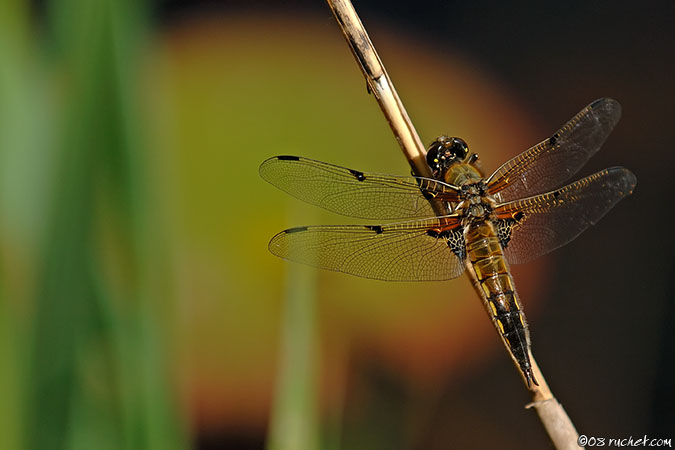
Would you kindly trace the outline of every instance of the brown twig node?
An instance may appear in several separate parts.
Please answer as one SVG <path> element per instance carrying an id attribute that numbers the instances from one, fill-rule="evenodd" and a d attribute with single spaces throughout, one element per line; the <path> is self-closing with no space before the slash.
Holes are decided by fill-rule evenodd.
<path id="1" fill-rule="evenodd" d="M 365 77 L 369 90 L 373 93 L 390 125 L 394 134 L 411 166 L 414 174 L 423 177 L 431 177 L 430 168 L 426 163 L 424 147 L 362 23 L 349 0 L 326 0 L 330 7 Z M 525 407 L 534 408 L 556 449 L 561 450 L 579 450 L 578 434 L 573 424 L 561 405 L 552 394 L 531 352 L 529 353 L 535 379 L 540 384 L 528 386 L 534 400 Z"/>

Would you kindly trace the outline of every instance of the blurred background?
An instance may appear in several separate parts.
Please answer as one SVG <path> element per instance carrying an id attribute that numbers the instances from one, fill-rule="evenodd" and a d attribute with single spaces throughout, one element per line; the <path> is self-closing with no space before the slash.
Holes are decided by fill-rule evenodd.
<path id="1" fill-rule="evenodd" d="M 307 206 L 260 180 L 256 169 L 265 158 L 279 154 L 296 154 L 363 170 L 405 175 L 410 171 L 327 6 L 322 1 L 260 1 L 4 0 L 0 10 L 0 449 L 344 449 L 549 448 L 548 440 L 534 412 L 522 408 L 531 399 L 466 278 L 444 283 L 386 283 L 313 270 L 277 259 L 267 252 L 268 239 L 283 228 L 308 224 L 360 223 Z M 486 172 L 549 135 L 593 99 L 606 96 L 618 99 L 624 115 L 610 139 L 579 175 L 618 164 L 630 168 L 639 178 L 636 191 L 578 239 L 548 256 L 512 270 L 530 321 L 534 353 L 549 383 L 582 434 L 597 436 L 675 438 L 675 330 L 675 244 L 672 207 L 675 130 L 675 3 L 667 1 L 620 5 L 616 2 L 360 1 L 355 5 L 425 144 L 441 133 L 463 137 L 480 156 Z"/>

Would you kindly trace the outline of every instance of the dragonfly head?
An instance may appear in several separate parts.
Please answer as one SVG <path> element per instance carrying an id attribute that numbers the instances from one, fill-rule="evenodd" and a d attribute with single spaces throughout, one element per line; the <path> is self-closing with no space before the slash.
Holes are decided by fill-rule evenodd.
<path id="1" fill-rule="evenodd" d="M 464 162 L 469 154 L 468 146 L 465 141 L 459 138 L 455 137 L 440 136 L 430 144 L 427 150 L 427 162 L 432 171 L 434 178 L 442 179 L 446 171 L 454 164 Z"/>

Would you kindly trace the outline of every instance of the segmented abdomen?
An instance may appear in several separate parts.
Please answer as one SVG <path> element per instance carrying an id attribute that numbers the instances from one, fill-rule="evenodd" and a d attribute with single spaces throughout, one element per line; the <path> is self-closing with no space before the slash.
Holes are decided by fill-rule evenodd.
<path id="1" fill-rule="evenodd" d="M 472 275 L 473 282 L 484 301 L 485 306 L 504 343 L 523 373 L 529 386 L 531 380 L 535 382 L 529 357 L 529 333 L 514 285 L 494 226 L 489 222 L 480 222 L 469 225 L 465 234 L 467 265 L 468 272 Z"/>

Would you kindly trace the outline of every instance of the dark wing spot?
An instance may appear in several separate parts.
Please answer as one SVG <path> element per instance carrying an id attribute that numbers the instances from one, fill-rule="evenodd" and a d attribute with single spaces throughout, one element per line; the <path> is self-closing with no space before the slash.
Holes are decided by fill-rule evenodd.
<path id="1" fill-rule="evenodd" d="M 285 229 L 285 233 L 289 234 L 298 232 L 302 232 L 307 231 L 308 227 L 306 226 L 302 226 L 300 227 L 291 228 L 286 230 Z"/>
<path id="2" fill-rule="evenodd" d="M 365 176 L 362 172 L 351 169 L 349 169 L 350 173 L 359 181 L 363 181 L 365 180 Z"/>
<path id="3" fill-rule="evenodd" d="M 512 228 L 514 224 L 522 218 L 524 214 L 522 212 L 518 212 L 514 217 L 516 219 L 505 219 L 497 221 L 497 236 L 503 249 L 506 249 L 510 241 L 512 232 Z"/>
<path id="4" fill-rule="evenodd" d="M 383 231 L 382 227 L 378 225 L 366 225 L 365 228 L 366 228 L 373 231 L 377 234 L 381 234 Z"/>
<path id="5" fill-rule="evenodd" d="M 519 221 L 524 217 L 524 213 L 522 211 L 518 211 L 514 216 L 514 219 L 517 221 Z"/>
<path id="6" fill-rule="evenodd" d="M 549 144 L 553 147 L 558 140 L 559 138 L 560 137 L 558 133 L 557 133 L 553 135 L 552 135 L 549 140 Z"/>
<path id="7" fill-rule="evenodd" d="M 281 156 L 277 156 L 278 161 L 279 160 L 286 161 L 298 161 L 300 158 L 296 156 L 282 155 Z"/>
<path id="8" fill-rule="evenodd" d="M 430 230 L 427 230 L 426 234 L 431 237 L 435 238 L 439 238 L 440 235 L 439 232 L 433 229 L 428 229 Z"/>
<path id="9" fill-rule="evenodd" d="M 466 247 L 462 227 L 459 228 L 445 231 L 443 237 L 447 239 L 447 245 L 456 256 L 462 261 L 466 258 Z"/>
<path id="10" fill-rule="evenodd" d="M 448 239 L 448 238 L 450 235 L 451 231 L 447 230 L 444 230 L 438 234 L 439 238 Z"/>

